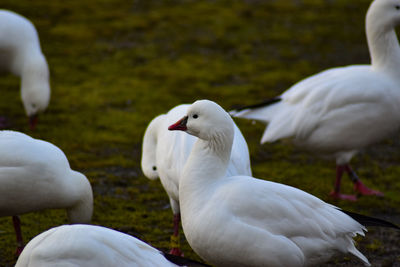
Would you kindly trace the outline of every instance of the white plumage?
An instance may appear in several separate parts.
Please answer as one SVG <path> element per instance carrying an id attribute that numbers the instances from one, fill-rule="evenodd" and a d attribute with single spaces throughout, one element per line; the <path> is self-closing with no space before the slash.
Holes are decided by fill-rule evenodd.
<path id="1" fill-rule="evenodd" d="M 21 77 L 21 96 L 26 113 L 31 118 L 46 109 L 48 105 L 50 97 L 49 72 L 47 62 L 45 57 L 42 53 L 37 32 L 33 24 L 27 19 L 11 11 L 5 10 L 0 10 L 0 71 L 7 71 L 11 72 L 15 75 Z"/>
<path id="2" fill-rule="evenodd" d="M 66 208 L 70 223 L 88 223 L 91 219 L 93 207 L 93 201 L 92 190 L 89 181 L 82 173 L 72 170 L 66 157 L 60 149 L 50 143 L 36 139 L 22 133 L 11 131 L 0 131 L 0 216 L 12 216 L 35 211 L 52 208 Z"/>
<path id="3" fill-rule="evenodd" d="M 234 133 L 233 122 L 230 116 L 216 103 L 206 100 L 197 101 L 188 108 L 187 117 L 170 126 L 171 130 L 180 129 L 198 137 L 184 168 L 179 185 L 179 195 L 183 230 L 190 245 L 198 255 L 208 262 L 216 266 L 306 266 L 323 262 L 336 253 L 351 253 L 368 265 L 368 260 L 354 246 L 353 237 L 357 234 L 363 235 L 364 227 L 339 209 L 301 190 L 285 185 L 245 176 L 225 176 L 230 156 Z"/>
<path id="4" fill-rule="evenodd" d="M 155 179 L 159 177 L 164 188 L 168 194 L 174 216 L 174 234 L 178 237 L 178 232 L 180 219 L 179 198 L 179 182 L 184 165 L 197 138 L 193 136 L 180 132 L 174 132 L 168 131 L 168 126 L 175 122 L 187 113 L 187 109 L 190 105 L 183 104 L 175 107 L 166 114 L 159 115 L 151 121 L 145 132 L 143 140 L 142 157 L 141 165 L 144 174 L 151 179 Z M 227 170 L 227 176 L 240 175 L 251 175 L 250 160 L 247 144 L 239 128 L 235 125 L 235 131 L 232 152 Z M 171 253 L 178 254 L 181 252 L 172 250 Z"/>
<path id="5" fill-rule="evenodd" d="M 161 252 L 138 239 L 126 234 L 110 229 L 104 227 L 89 225 L 63 225 L 49 230 L 40 234 L 30 241 L 25 248 L 16 263 L 16 267 L 78 267 L 99 267 L 103 266 L 134 267 L 179 266 L 170 262 L 163 256 Z"/>
<path id="6" fill-rule="evenodd" d="M 327 70 L 312 76 L 294 85 L 281 95 L 279 101 L 263 107 L 251 108 L 237 112 L 230 112 L 236 117 L 259 120 L 268 124 L 260 143 L 276 141 L 285 138 L 291 138 L 295 144 L 315 152 L 335 157 L 338 166 L 337 173 L 337 181 L 334 196 L 341 197 L 339 193 L 341 173 L 345 171 L 349 173 L 355 183 L 355 189 L 362 194 L 371 194 L 382 195 L 381 193 L 367 188 L 361 184 L 348 164 L 350 160 L 360 149 L 377 142 L 395 133 L 400 128 L 400 50 L 394 27 L 400 23 L 400 0 L 376 0 L 371 4 L 366 17 L 366 30 L 369 49 L 371 57 L 371 65 L 355 65 Z"/>

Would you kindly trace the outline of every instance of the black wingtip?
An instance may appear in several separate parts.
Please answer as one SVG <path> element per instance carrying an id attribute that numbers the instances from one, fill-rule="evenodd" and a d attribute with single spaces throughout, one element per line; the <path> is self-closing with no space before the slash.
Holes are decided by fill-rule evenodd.
<path id="1" fill-rule="evenodd" d="M 166 259 L 175 264 L 179 266 L 183 266 L 198 267 L 211 267 L 211 266 L 200 262 L 182 257 L 166 253 L 163 253 L 163 255 Z"/>
<path id="2" fill-rule="evenodd" d="M 282 100 L 280 96 L 265 100 L 259 103 L 251 105 L 239 107 L 233 107 L 234 111 L 238 112 L 247 109 L 254 109 L 259 108 L 273 104 L 278 102 Z"/>
<path id="3" fill-rule="evenodd" d="M 392 228 L 399 230 L 400 230 L 400 227 L 396 225 L 393 223 L 377 218 L 367 216 L 348 211 L 342 210 L 341 211 L 345 213 L 361 224 L 365 226 L 376 226 Z"/>

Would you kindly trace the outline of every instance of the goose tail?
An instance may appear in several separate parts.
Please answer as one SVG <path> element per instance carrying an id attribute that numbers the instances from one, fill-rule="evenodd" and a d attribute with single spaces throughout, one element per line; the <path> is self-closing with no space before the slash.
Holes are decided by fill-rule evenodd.
<path id="1" fill-rule="evenodd" d="M 393 223 L 377 218 L 367 216 L 352 212 L 343 210 L 340 210 L 345 213 L 352 218 L 361 224 L 365 226 L 375 226 L 393 228 L 399 230 L 400 230 L 400 227 Z"/>
<path id="2" fill-rule="evenodd" d="M 232 116 L 235 117 L 250 119 L 262 120 L 264 113 L 265 113 L 264 108 L 274 104 L 281 101 L 281 97 L 273 97 L 275 98 L 268 99 L 256 104 L 240 107 L 232 110 L 228 113 Z M 257 113 L 261 113 L 260 115 Z"/>

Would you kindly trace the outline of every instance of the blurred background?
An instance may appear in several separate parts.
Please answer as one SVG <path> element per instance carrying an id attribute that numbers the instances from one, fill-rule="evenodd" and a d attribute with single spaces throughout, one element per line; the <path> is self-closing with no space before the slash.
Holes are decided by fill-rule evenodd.
<path id="1" fill-rule="evenodd" d="M 164 251 L 168 251 L 172 225 L 172 214 L 166 194 L 158 181 L 151 181 L 144 177 L 140 168 L 142 137 L 148 123 L 156 116 L 181 103 L 191 103 L 198 99 L 209 99 L 217 102 L 227 110 L 240 105 L 252 104 L 279 94 L 301 79 L 327 68 L 351 64 L 368 64 L 370 60 L 364 30 L 365 15 L 371 0 L 291 0 L 281 1 L 259 0 L 164 0 L 85 0 L 55 1 L 1 0 L 1 8 L 12 10 L 28 18 L 37 28 L 43 52 L 49 63 L 52 93 L 49 108 L 40 118 L 36 130 L 30 132 L 20 98 L 20 79 L 10 74 L 0 75 L 0 115 L 8 116 L 10 128 L 53 143 L 65 152 L 72 168 L 86 174 L 93 187 L 95 203 L 92 223 L 112 228 L 135 236 Z M 295 186 L 344 209 L 378 217 L 400 224 L 400 144 L 398 136 L 364 150 L 352 160 L 352 165 L 366 185 L 385 193 L 385 198 L 363 197 L 354 203 L 340 201 L 335 203 L 327 196 L 334 184 L 335 160 L 323 160 L 310 153 L 298 150 L 289 143 L 281 142 L 259 146 L 259 142 L 265 126 L 251 121 L 236 120 L 249 145 L 254 176 Z M 356 238 L 358 246 L 374 266 L 400 266 L 400 233 L 385 229 L 371 228 L 366 238 Z M 22 230 L 26 242 L 38 234 L 52 227 L 68 222 L 64 210 L 53 210 L 22 215 Z M 2 217 L 0 221 L 0 266 L 14 266 L 15 237 L 11 217 Z M 363 266 L 353 256 L 340 256 L 331 260 L 327 266 Z M 199 259 L 190 248 L 182 235 L 181 242 L 185 256 Z M 352 193 L 352 183 L 345 176 L 342 188 L 345 193 Z"/>

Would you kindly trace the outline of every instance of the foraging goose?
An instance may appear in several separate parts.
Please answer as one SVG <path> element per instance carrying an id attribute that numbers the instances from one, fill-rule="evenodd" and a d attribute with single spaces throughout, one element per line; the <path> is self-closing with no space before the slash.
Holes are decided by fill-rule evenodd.
<path id="1" fill-rule="evenodd" d="M 37 236 L 28 243 L 19 258 L 15 266 L 18 267 L 41 267 L 64 266 L 96 267 L 107 266 L 130 267 L 134 266 L 141 267 L 151 267 L 180 266 L 184 265 L 191 266 L 208 266 L 204 264 L 178 257 L 165 254 L 140 240 L 128 235 L 114 230 L 99 226 L 89 225 L 63 225 L 44 232 Z"/>
<path id="2" fill-rule="evenodd" d="M 190 105 L 183 104 L 175 107 L 166 114 L 159 115 L 151 121 L 145 132 L 143 140 L 142 157 L 141 164 L 143 173 L 150 179 L 155 179 L 159 177 L 163 186 L 169 197 L 170 202 L 174 217 L 174 232 L 171 238 L 171 254 L 178 255 L 182 254 L 179 247 L 179 228 L 180 220 L 179 197 L 178 189 L 179 185 L 179 179 L 184 165 L 197 138 L 193 136 L 180 132 L 172 132 L 167 130 L 168 126 L 186 114 L 187 109 Z M 247 144 L 243 136 L 238 127 L 234 125 L 235 131 L 232 152 L 227 170 L 227 176 L 240 175 L 244 175 L 251 176 L 250 159 Z"/>
<path id="3" fill-rule="evenodd" d="M 27 116 L 29 116 L 31 129 L 35 127 L 37 120 L 37 115 L 45 110 L 48 105 L 50 97 L 49 72 L 46 59 L 41 50 L 37 32 L 33 24 L 27 19 L 11 11 L 5 10 L 0 10 L 0 71 L 8 71 L 21 78 L 21 97 Z"/>
<path id="4" fill-rule="evenodd" d="M 63 152 L 55 146 L 42 140 L 34 139 L 29 136 L 22 133 L 11 131 L 0 131 L 0 216 L 13 216 L 14 225 L 17 236 L 17 240 L 18 244 L 17 253 L 21 251 L 23 246 L 19 220 L 17 215 L 40 210 L 54 208 L 65 208 L 69 219 L 71 223 L 89 223 L 91 219 L 93 207 L 93 199 L 91 186 L 87 178 L 81 173 L 70 169 L 69 163 Z"/>
<path id="5" fill-rule="evenodd" d="M 356 196 L 340 194 L 340 185 L 343 172 L 347 172 L 354 184 L 354 188 L 357 193 L 364 195 L 373 195 L 384 196 L 381 192 L 369 189 L 361 181 L 350 167 L 349 162 L 359 149 L 363 148 L 390 136 L 399 130 L 400 123 L 400 49 L 394 27 L 400 23 L 400 0 L 374 0 L 370 6 L 366 16 L 366 31 L 371 60 L 371 65 L 355 65 L 327 70 L 307 78 L 294 85 L 280 96 L 262 103 L 230 112 L 235 117 L 259 120 L 268 124 L 260 143 L 271 142 L 285 138 L 292 138 L 294 144 L 315 152 L 336 158 L 336 180 L 334 190 L 331 194 L 334 198 L 356 200 Z"/>
<path id="6" fill-rule="evenodd" d="M 195 101 L 188 109 L 187 115 L 176 123 L 170 126 L 168 130 L 181 130 L 198 137 L 184 167 L 179 184 L 179 197 L 183 228 L 187 241 L 196 253 L 206 261 L 216 266 L 304 266 L 321 263 L 329 259 L 335 253 L 351 253 L 360 259 L 364 264 L 369 265 L 367 258 L 355 248 L 353 238 L 357 234 L 364 235 L 365 227 L 350 216 L 362 221 L 367 225 L 374 220 L 351 213 L 346 214 L 339 209 L 301 190 L 281 184 L 244 176 L 226 176 L 234 135 L 234 124 L 232 118 L 216 103 L 206 100 Z M 399 228 L 389 223 L 392 227 Z"/>

